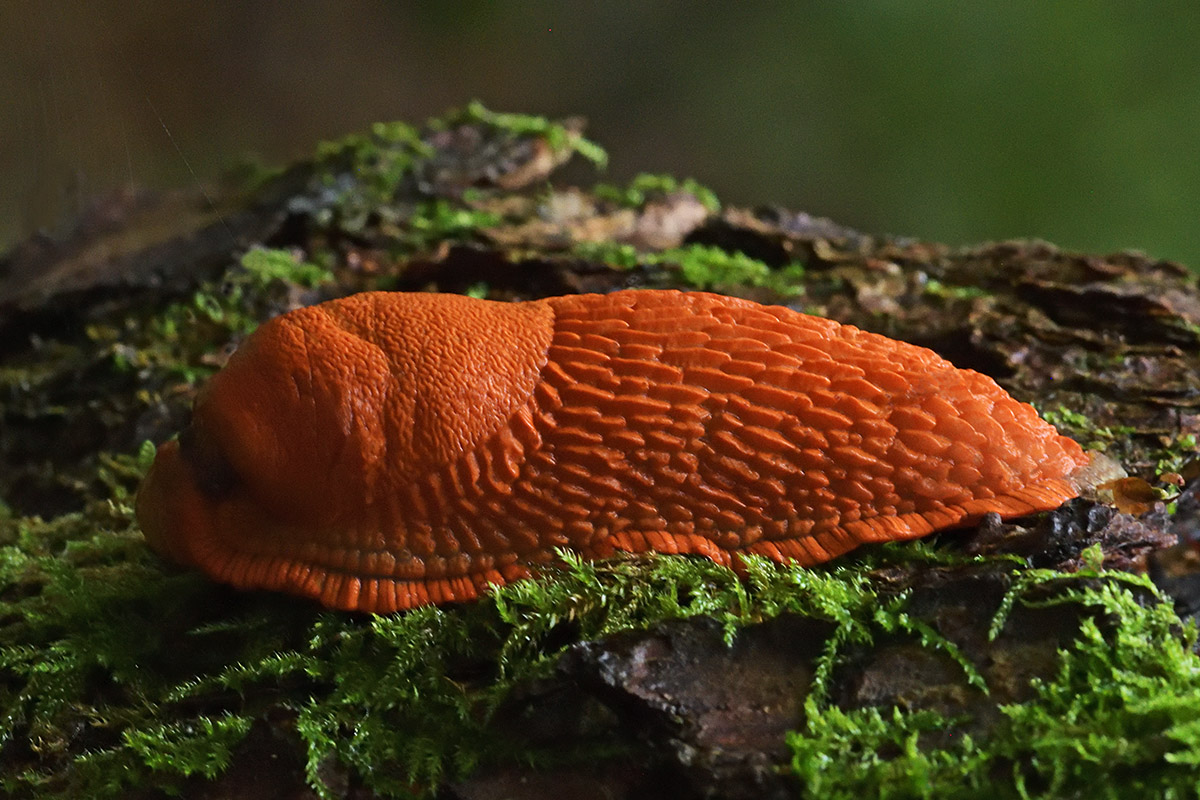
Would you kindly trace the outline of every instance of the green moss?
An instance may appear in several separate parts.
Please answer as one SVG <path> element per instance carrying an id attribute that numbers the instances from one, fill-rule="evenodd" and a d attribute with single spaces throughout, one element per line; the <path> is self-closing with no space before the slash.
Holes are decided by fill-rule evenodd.
<path id="1" fill-rule="evenodd" d="M 243 716 L 227 714 L 217 718 L 200 717 L 186 723 L 165 724 L 137 730 L 126 730 L 122 732 L 123 745 L 152 770 L 178 772 L 185 776 L 198 774 L 211 779 L 222 772 L 230 762 L 233 748 L 250 732 L 251 720 Z"/>
<path id="2" fill-rule="evenodd" d="M 596 197 L 626 208 L 641 209 L 651 200 L 660 199 L 677 192 L 688 193 L 697 199 L 712 214 L 719 213 L 721 205 L 715 193 L 690 178 L 681 181 L 669 175 L 643 173 L 638 175 L 625 187 L 619 187 L 607 184 L 597 184 L 592 190 Z"/>
<path id="3" fill-rule="evenodd" d="M 746 286 L 770 289 L 784 296 L 796 296 L 803 293 L 802 283 L 805 272 L 802 264 L 795 262 L 775 270 L 763 262 L 739 252 L 730 252 L 714 246 L 693 244 L 657 252 L 639 253 L 632 245 L 607 242 L 580 242 L 573 247 L 574 254 L 582 258 L 606 263 L 621 269 L 632 269 L 639 265 L 665 265 L 677 267 L 682 282 L 698 289 L 709 290 L 727 290 Z"/>
<path id="4" fill-rule="evenodd" d="M 397 238 L 402 245 L 411 251 L 427 249 L 438 242 L 469 240 L 477 230 L 498 225 L 501 221 L 500 217 L 490 212 L 461 206 L 441 199 L 421 203 L 416 206 L 410 218 L 405 221 Z"/>
<path id="5" fill-rule="evenodd" d="M 538 758 L 527 742 L 492 735 L 488 718 L 515 682 L 547 671 L 564 646 L 563 625 L 592 637 L 670 617 L 721 612 L 732 621 L 748 613 L 744 586 L 726 569 L 681 559 L 596 565 L 573 561 L 544 581 L 519 583 L 478 604 L 382 617 L 331 614 L 288 598 L 230 592 L 195 575 L 165 570 L 145 551 L 126 503 L 113 502 L 49 523 L 25 518 L 10 524 L 13 542 L 0 555 L 0 705 L 8 711 L 0 728 L 3 788 L 17 797 L 116 797 L 142 786 L 172 787 L 189 774 L 214 775 L 225 765 L 255 716 L 280 703 L 292 712 L 308 753 L 308 772 L 315 787 L 328 797 L 320 778 L 331 761 L 360 771 L 374 790 L 399 797 L 469 771 L 480 762 Z M 36 742 L 37 757 L 19 745 Z"/>
<path id="6" fill-rule="evenodd" d="M 636 268 L 643 258 L 633 245 L 604 241 L 597 242 L 589 241 L 575 243 L 572 249 L 575 255 L 586 260 L 608 264 L 619 269 L 628 270 Z"/>
<path id="7" fill-rule="evenodd" d="M 1155 454 L 1155 472 L 1159 475 L 1170 472 L 1178 473 L 1184 470 L 1188 463 L 1200 457 L 1200 439 L 1194 434 L 1179 435 Z"/>
<path id="8" fill-rule="evenodd" d="M 1196 767 L 1200 762 L 1200 665 L 1191 649 L 1195 643 L 1194 628 L 1180 635 L 1179 621 L 1169 603 L 1158 601 L 1146 608 L 1135 594 L 1153 595 L 1153 587 L 1143 578 L 1089 571 L 1072 576 L 1033 570 L 1019 579 L 997 616 L 993 634 L 998 633 L 1012 604 L 1087 608 L 1074 643 L 1060 652 L 1060 667 L 1054 678 L 1033 681 L 1034 697 L 1027 702 L 1001 706 L 1003 720 L 996 734 L 985 743 L 955 732 L 961 721 L 924 711 L 868 709 L 848 711 L 827 705 L 817 694 L 807 698 L 805 727 L 789 736 L 795 774 L 805 787 L 806 796 L 833 798 L 883 797 L 894 798 L 943 797 L 1193 797 L 1197 788 Z M 1031 599 L 1048 587 L 1057 588 L 1048 598 Z"/>
<path id="9" fill-rule="evenodd" d="M 928 279 L 923 288 L 923 292 L 927 295 L 952 300 L 968 300 L 992 296 L 992 292 L 975 286 L 959 286 L 945 284 L 935 279 Z"/>
<path id="10" fill-rule="evenodd" d="M 412 206 L 425 196 L 411 181 L 421 164 L 436 154 L 433 148 L 422 139 L 422 131 L 403 122 L 375 123 L 368 133 L 352 135 L 318 146 L 315 179 L 304 198 L 292 198 L 291 210 L 310 214 L 319 225 L 357 234 L 379 226 L 386 235 L 402 233 L 406 223 L 414 214 Z M 425 124 L 429 130 L 438 131 L 466 124 L 483 126 L 501 138 L 538 137 L 545 141 L 557 158 L 565 159 L 575 152 L 602 168 L 608 160 L 603 148 L 583 137 L 574 127 L 539 116 L 492 112 L 475 100 L 461 110 L 454 110 Z M 433 220 L 425 238 L 410 244 L 425 245 L 438 227 L 447 225 L 444 217 L 459 213 L 471 214 L 467 197 L 451 211 L 445 202 L 416 208 L 413 231 L 421 232 L 419 220 Z M 462 220 L 457 227 L 479 227 L 486 224 L 478 221 L 469 226 Z"/>
<path id="11" fill-rule="evenodd" d="M 106 760 L 97 753 L 107 748 L 97 745 L 112 737 L 156 725 L 153 698 L 169 685 L 162 667 L 169 651 L 160 615 L 176 614 L 204 583 L 195 577 L 164 578 L 150 559 L 126 505 L 97 502 L 85 512 L 51 520 L 19 519 L 6 522 L 1 540 L 11 542 L 0 551 L 0 708 L 6 709 L 0 725 L 4 773 L 2 787 L 13 795 L 73 796 L 69 792 L 81 788 L 70 781 L 101 781 L 92 768 Z M 69 781 L 45 765 L 78 762 L 78 774 Z M 117 769 L 106 780 L 115 792 L 125 783 Z M 22 741 L 33 751 L 23 756 Z M 91 796 L 88 790 L 74 796 Z"/>
<path id="12" fill-rule="evenodd" d="M 294 252 L 255 247 L 242 256 L 240 264 L 253 279 L 252 288 L 265 289 L 273 281 L 281 281 L 309 288 L 332 282 L 334 277 L 329 269 L 300 259 Z"/>
<path id="13" fill-rule="evenodd" d="M 749 286 L 769 288 L 783 295 L 798 295 L 803 291 L 799 284 L 804 275 L 804 266 L 796 262 L 774 271 L 765 263 L 739 252 L 728 252 L 716 247 L 695 244 L 654 254 L 649 260 L 653 263 L 678 263 L 682 279 L 696 288 L 708 290 L 739 286 Z"/>
<path id="14" fill-rule="evenodd" d="M 590 161 L 599 169 L 607 167 L 608 155 L 601 146 L 583 137 L 573 128 L 540 116 L 522 114 L 493 112 L 484 107 L 478 100 L 470 102 L 462 112 L 452 113 L 442 120 L 431 121 L 431 127 L 444 128 L 463 122 L 473 122 L 484 123 L 518 136 L 538 136 L 543 138 L 555 152 L 572 151 Z"/>
<path id="15" fill-rule="evenodd" d="M 373 216 L 392 208 L 397 192 L 419 159 L 432 154 L 432 149 L 422 142 L 419 131 L 414 127 L 402 122 L 374 123 L 369 133 L 353 134 L 336 141 L 321 143 L 317 149 L 317 167 L 316 184 L 311 191 L 311 197 L 305 201 L 293 200 L 294 210 L 310 212 L 319 225 L 338 227 L 349 232 L 362 231 Z"/>
<path id="16" fill-rule="evenodd" d="M 1111 443 L 1124 440 L 1138 431 L 1130 426 L 1097 426 L 1088 416 L 1059 405 L 1058 409 L 1039 410 L 1043 418 L 1061 431 L 1080 441 L 1086 449 L 1105 451 Z"/>
<path id="17" fill-rule="evenodd" d="M 102 358 L 108 356 L 117 372 L 137 372 L 147 385 L 160 386 L 179 379 L 194 384 L 213 373 L 216 366 L 209 356 L 223 344 L 251 333 L 262 320 L 275 311 L 269 300 L 296 286 L 312 288 L 333 281 L 330 269 L 302 259 L 290 251 L 254 248 L 244 254 L 236 267 L 225 272 L 220 281 L 204 282 L 187 301 L 173 303 L 146 321 L 130 314 L 118 325 L 92 325 L 86 331 Z"/>

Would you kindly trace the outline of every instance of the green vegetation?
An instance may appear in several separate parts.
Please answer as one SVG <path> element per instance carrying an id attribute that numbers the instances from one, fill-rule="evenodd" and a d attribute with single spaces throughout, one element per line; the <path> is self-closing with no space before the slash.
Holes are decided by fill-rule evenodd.
<path id="1" fill-rule="evenodd" d="M 1155 471 L 1159 475 L 1170 472 L 1180 473 L 1190 462 L 1200 459 L 1200 440 L 1195 434 L 1184 434 L 1176 438 L 1157 453 Z"/>
<path id="2" fill-rule="evenodd" d="M 730 252 L 714 246 L 692 244 L 657 252 L 638 253 L 632 245 L 603 242 L 582 242 L 574 245 L 573 252 L 580 257 L 609 264 L 620 269 L 632 269 L 639 265 L 672 265 L 677 267 L 681 282 L 697 289 L 719 291 L 747 287 L 766 288 L 784 296 L 797 296 L 804 293 L 802 281 L 806 272 L 802 263 L 794 262 L 774 270 L 765 263 L 739 252 Z"/>
<path id="3" fill-rule="evenodd" d="M 568 126 L 541 116 L 511 113 L 499 113 L 488 110 L 479 101 L 473 100 L 458 114 L 452 113 L 442 120 L 431 121 L 431 127 L 445 129 L 451 125 L 466 122 L 484 123 L 508 132 L 515 136 L 542 136 L 554 152 L 572 151 L 590 161 L 599 169 L 607 168 L 608 155 L 601 146 L 585 138 Z"/>
<path id="4" fill-rule="evenodd" d="M 493 213 L 454 205 L 444 200 L 434 200 L 421 203 L 415 207 L 412 217 L 406 221 L 405 232 L 399 237 L 406 247 L 414 251 L 429 248 L 438 241 L 463 241 L 469 239 L 476 230 L 497 225 L 502 220 Z"/>
<path id="5" fill-rule="evenodd" d="M 804 291 L 799 284 L 804 274 L 803 264 L 793 263 L 774 271 L 764 263 L 739 252 L 731 253 L 716 247 L 695 244 L 655 254 L 651 259 L 653 263 L 678 263 L 683 281 L 695 287 L 708 290 L 732 287 L 737 285 L 769 288 L 785 295 L 798 295 Z"/>
<path id="6" fill-rule="evenodd" d="M 252 278 L 251 288 L 266 289 L 273 280 L 296 284 L 306 288 L 313 288 L 324 283 L 332 282 L 333 274 L 329 269 L 302 260 L 297 254 L 292 252 L 255 247 L 248 251 L 241 259 L 240 264 Z"/>
<path id="7" fill-rule="evenodd" d="M 1002 706 L 1003 720 L 996 734 L 985 742 L 956 731 L 966 722 L 931 712 L 872 708 L 847 711 L 807 698 L 805 727 L 789 736 L 795 772 L 813 797 L 834 798 L 1009 797 L 1194 798 L 1200 753 L 1200 664 L 1194 654 L 1195 628 L 1180 636 L 1179 621 L 1168 602 L 1142 605 L 1134 594 L 1140 587 L 1142 597 L 1154 591 L 1145 579 L 1089 572 L 1070 577 L 1036 571 L 1026 573 L 1010 594 L 1012 601 L 1044 607 L 1083 607 L 1093 612 L 1082 618 L 1075 643 L 1061 651 L 1059 671 L 1051 679 L 1035 679 L 1033 700 Z M 1057 587 L 1049 598 L 1030 599 L 1033 588 Z M 1009 604 L 998 615 L 992 638 L 1000 631 Z"/>
<path id="8" fill-rule="evenodd" d="M 311 212 L 318 224 L 328 226 L 336 225 L 343 230 L 354 232 L 363 230 L 372 217 L 391 209 L 401 183 L 411 172 L 418 159 L 432 154 L 431 148 L 422 142 L 418 129 L 401 122 L 375 123 L 368 134 L 354 134 L 332 142 L 321 143 L 317 148 L 318 179 L 310 201 L 297 205 L 298 209 Z"/>
<path id="9" fill-rule="evenodd" d="M 318 225 L 357 235 L 379 225 L 387 234 L 401 237 L 410 230 L 414 239 L 406 244 L 415 249 L 428 244 L 449 225 L 448 238 L 455 239 L 463 230 L 495 224 L 484 219 L 473 219 L 471 210 L 452 206 L 440 200 L 428 204 L 429 196 L 415 184 L 417 173 L 438 154 L 419 129 L 402 122 L 375 123 L 368 134 L 353 134 L 318 146 L 316 178 L 304 197 L 292 199 L 292 209 L 310 214 Z M 483 126 L 500 139 L 508 142 L 535 137 L 542 139 L 556 157 L 565 159 L 575 152 L 603 169 L 608 159 L 604 150 L 568 125 L 537 116 L 492 112 L 474 100 L 466 108 L 426 122 L 428 131 L 442 131 L 469 124 Z M 463 204 L 472 205 L 464 195 Z"/>
<path id="10" fill-rule="evenodd" d="M 654 257 L 649 254 L 645 255 L 639 254 L 636 248 L 630 244 L 623 244 L 607 241 L 583 241 L 575 243 L 572 249 L 574 254 L 586 260 L 605 263 L 619 269 L 628 270 L 634 269 L 642 261 Z"/>
<path id="11" fill-rule="evenodd" d="M 1039 410 L 1042 417 L 1061 431 L 1069 434 L 1081 442 L 1086 449 L 1104 451 L 1114 442 L 1121 440 L 1136 432 L 1135 428 L 1128 426 L 1097 426 L 1088 416 L 1060 405 L 1057 409 Z"/>
<path id="12" fill-rule="evenodd" d="M 178 379 L 193 384 L 214 372 L 216 367 L 209 357 L 213 350 L 234 338 L 249 335 L 270 312 L 269 300 L 290 285 L 311 288 L 333 281 L 332 272 L 327 268 L 304 260 L 293 252 L 254 247 L 243 255 L 238 267 L 227 271 L 220 282 L 206 282 L 196 290 L 188 301 L 173 303 L 146 321 L 127 316 L 120 325 L 90 325 L 86 332 L 101 354 L 110 358 L 117 371 L 143 373 L 150 379 L 156 372 L 160 379 L 147 381 L 151 386 Z"/>
<path id="13" fill-rule="evenodd" d="M 596 197 L 626 208 L 641 209 L 652 199 L 660 199 L 677 191 L 693 195 L 711 214 L 719 212 L 721 206 L 716 194 L 690 177 L 681 181 L 669 175 L 643 173 L 636 176 L 626 188 L 619 187 L 608 184 L 598 184 L 592 189 Z"/>
<path id="14" fill-rule="evenodd" d="M 922 291 L 927 295 L 950 300 L 969 300 L 991 296 L 992 292 L 976 286 L 963 286 L 949 285 L 932 278 L 926 281 Z"/>

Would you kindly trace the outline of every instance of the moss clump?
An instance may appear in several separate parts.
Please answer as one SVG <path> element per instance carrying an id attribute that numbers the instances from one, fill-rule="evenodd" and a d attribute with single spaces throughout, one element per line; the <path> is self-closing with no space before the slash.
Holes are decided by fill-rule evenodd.
<path id="1" fill-rule="evenodd" d="M 806 726 L 789 736 L 795 773 L 811 797 L 858 798 L 866 795 L 893 798 L 948 797 L 1193 797 L 1200 786 L 1196 778 L 1200 754 L 1200 665 L 1193 652 L 1195 629 L 1180 633 L 1179 620 L 1168 603 L 1141 604 L 1134 592 L 1153 593 L 1150 582 L 1120 574 L 1085 572 L 1068 578 L 1053 572 L 1031 571 L 1018 581 L 998 615 L 992 633 L 997 635 L 1012 602 L 1049 607 L 1082 607 L 1093 612 L 1082 618 L 1076 640 L 1060 652 L 1060 667 L 1052 678 L 1033 680 L 1034 696 L 1027 702 L 1000 706 L 1003 719 L 987 742 L 953 733 L 961 721 L 932 712 L 871 708 L 849 711 L 829 705 L 813 694 L 806 702 Z M 1032 588 L 1057 587 L 1049 598 L 1029 600 Z"/>
<path id="2" fill-rule="evenodd" d="M 708 291 L 735 290 L 741 287 L 766 288 L 788 298 L 804 294 L 803 281 L 805 270 L 803 264 L 795 261 L 775 270 L 763 262 L 736 251 L 732 252 L 713 246 L 693 244 L 657 252 L 640 253 L 631 245 L 606 242 L 579 242 L 573 248 L 575 255 L 591 260 L 603 262 L 624 270 L 632 269 L 640 265 L 661 265 L 677 269 L 680 282 L 694 288 Z"/>
<path id="3" fill-rule="evenodd" d="M 573 152 L 592 162 L 599 170 L 607 167 L 608 157 L 606 151 L 599 145 L 581 136 L 574 127 L 536 115 L 495 112 L 488 110 L 479 100 L 473 100 L 460 112 L 452 112 L 442 119 L 430 121 L 430 128 L 444 130 L 456 124 L 471 123 L 482 123 L 515 136 L 536 136 L 544 139 L 553 151 L 562 153 Z"/>
<path id="4" fill-rule="evenodd" d="M 223 344 L 251 333 L 261 321 L 278 310 L 272 298 L 280 298 L 290 285 L 311 288 L 332 282 L 333 274 L 327 267 L 308 261 L 289 251 L 254 247 L 241 257 L 237 266 L 227 271 L 219 282 L 205 282 L 185 301 L 172 303 L 146 321 L 129 314 L 120 325 L 88 327 L 88 337 L 99 346 L 100 355 L 108 355 L 118 372 L 136 372 L 148 386 L 160 386 L 177 379 L 193 385 L 215 371 L 216 365 L 209 356 Z"/>
<path id="5" fill-rule="evenodd" d="M 631 270 L 637 267 L 645 258 L 632 244 L 623 244 L 607 241 L 582 241 L 574 244 L 572 248 L 574 255 L 589 261 L 601 262 L 622 270 Z"/>
<path id="6" fill-rule="evenodd" d="M 326 267 L 303 260 L 291 251 L 255 247 L 244 254 L 240 260 L 241 267 L 254 279 L 248 288 L 265 289 L 275 280 L 310 288 L 334 281 L 333 273 Z"/>
<path id="7" fill-rule="evenodd" d="M 1129 436 L 1137 432 L 1135 428 L 1128 426 L 1100 426 L 1083 414 L 1060 405 L 1056 409 L 1040 410 L 1042 417 L 1061 431 L 1080 441 L 1086 449 L 1104 451 L 1113 443 L 1126 440 Z"/>
<path id="8" fill-rule="evenodd" d="M 393 207 L 398 192 L 420 158 L 431 156 L 433 149 L 422 141 L 418 129 L 403 122 L 374 123 L 368 133 L 353 134 L 336 141 L 320 143 L 317 150 L 317 171 L 315 179 L 306 196 L 292 199 L 290 206 L 293 211 L 311 214 L 318 225 L 337 228 L 352 233 L 364 230 L 373 218 Z"/>
<path id="9" fill-rule="evenodd" d="M 678 263 L 682 280 L 696 288 L 708 290 L 745 286 L 768 288 L 781 294 L 794 296 L 803 292 L 800 282 L 804 275 L 803 265 L 798 263 L 789 264 L 775 271 L 763 262 L 739 252 L 729 252 L 716 247 L 695 244 L 654 254 L 653 263 Z"/>
<path id="10" fill-rule="evenodd" d="M 625 188 L 607 184 L 598 184 L 592 189 L 596 197 L 625 208 L 640 209 L 648 202 L 679 192 L 689 194 L 695 198 L 711 213 L 719 213 L 721 205 L 716 194 L 691 178 L 680 180 L 669 175 L 643 173 L 638 175 Z"/>
<path id="11" fill-rule="evenodd" d="M 465 207 L 442 200 L 434 200 L 418 204 L 414 209 L 411 217 L 406 221 L 398 238 L 401 245 L 411 253 L 426 249 L 438 242 L 455 242 L 469 240 L 478 229 L 496 226 L 501 222 L 501 218 L 492 212 Z"/>
<path id="12" fill-rule="evenodd" d="M 1185 434 L 1176 437 L 1164 446 L 1156 453 L 1155 472 L 1159 475 L 1171 472 L 1191 475 L 1196 474 L 1190 470 L 1200 469 L 1200 438 L 1195 434 Z"/>
<path id="13" fill-rule="evenodd" d="M 576 153 L 603 169 L 608 159 L 602 147 L 584 138 L 576 126 L 533 115 L 492 112 L 475 100 L 463 108 L 426 122 L 424 131 L 402 122 L 375 123 L 368 132 L 321 144 L 317 152 L 315 176 L 303 196 L 292 198 L 289 205 L 291 211 L 309 215 L 320 226 L 356 235 L 379 228 L 387 235 L 402 233 L 409 217 L 426 218 L 444 216 L 437 206 L 413 209 L 413 205 L 446 193 L 456 196 L 473 184 L 472 169 L 484 170 L 476 178 L 487 179 L 495 164 L 447 164 L 448 175 L 467 180 L 463 186 L 440 186 L 438 179 L 422 175 L 441 157 L 431 135 L 464 127 L 474 128 L 479 139 L 489 143 L 478 148 L 504 162 L 503 153 L 510 152 L 518 161 L 529 156 L 530 150 L 521 144 L 535 139 L 545 144 L 553 160 L 561 162 Z"/>
<path id="14" fill-rule="evenodd" d="M 926 295 L 947 300 L 973 300 L 992 296 L 993 293 L 980 287 L 972 286 L 963 286 L 947 284 L 932 278 L 925 282 L 923 291 Z"/>

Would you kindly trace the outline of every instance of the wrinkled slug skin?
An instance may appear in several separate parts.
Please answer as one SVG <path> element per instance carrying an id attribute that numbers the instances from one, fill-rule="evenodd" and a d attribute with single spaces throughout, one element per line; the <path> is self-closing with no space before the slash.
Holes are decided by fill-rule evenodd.
<path id="1" fill-rule="evenodd" d="M 596 559 L 618 550 L 700 554 L 735 567 L 742 552 L 813 565 L 868 542 L 913 538 L 997 512 L 1005 518 L 1056 507 L 1078 493 L 1067 476 L 1088 461 L 1080 448 L 982 374 L 958 369 L 928 350 L 787 309 L 702 293 L 624 291 L 509 304 L 438 294 L 366 293 L 285 314 L 263 325 L 200 392 L 189 429 L 162 447 L 138 495 L 137 514 L 150 544 L 163 555 L 240 587 L 279 589 L 317 599 L 328 606 L 376 613 L 473 598 L 488 586 L 516 579 L 563 547 Z"/>

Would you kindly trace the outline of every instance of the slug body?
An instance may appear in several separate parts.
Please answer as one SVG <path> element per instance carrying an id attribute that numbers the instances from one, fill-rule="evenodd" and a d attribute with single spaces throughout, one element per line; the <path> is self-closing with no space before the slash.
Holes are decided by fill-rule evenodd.
<path id="1" fill-rule="evenodd" d="M 1007 518 L 1056 507 L 1078 493 L 1068 475 L 1088 461 L 1081 448 L 981 374 L 957 368 L 928 350 L 787 309 L 704 293 L 625 291 L 503 304 L 451 295 L 370 292 L 284 314 L 261 326 L 199 393 L 190 427 L 161 448 L 138 496 L 137 514 L 148 541 L 160 553 L 240 587 L 277 589 L 311 597 L 329 606 L 378 613 L 474 598 L 489 585 L 511 582 L 564 547 L 592 559 L 621 551 L 699 554 L 735 567 L 746 552 L 806 564 L 826 561 L 863 543 L 913 538 L 997 512 Z"/>

